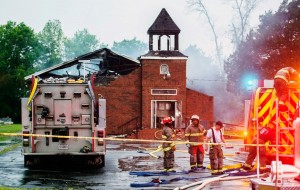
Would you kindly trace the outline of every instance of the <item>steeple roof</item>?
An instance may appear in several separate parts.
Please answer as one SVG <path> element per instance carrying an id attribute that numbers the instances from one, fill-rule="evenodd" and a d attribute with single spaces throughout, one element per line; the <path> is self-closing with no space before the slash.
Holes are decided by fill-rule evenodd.
<path id="1" fill-rule="evenodd" d="M 173 35 L 178 34 L 180 33 L 180 29 L 178 27 L 172 19 L 168 13 L 165 8 L 163 8 L 158 16 L 147 32 L 148 34 L 161 35 L 169 35 L 167 34 Z"/>

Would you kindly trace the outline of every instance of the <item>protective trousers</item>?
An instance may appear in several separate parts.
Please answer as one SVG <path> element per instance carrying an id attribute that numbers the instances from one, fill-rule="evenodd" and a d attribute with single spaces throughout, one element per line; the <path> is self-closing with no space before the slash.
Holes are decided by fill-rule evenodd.
<path id="1" fill-rule="evenodd" d="M 222 145 L 211 145 L 210 148 L 209 152 L 209 156 L 211 168 L 211 172 L 212 174 L 220 172 L 223 172 L 223 152 L 221 146 Z"/>
<path id="2" fill-rule="evenodd" d="M 249 152 L 246 162 L 245 161 L 246 166 L 252 166 L 252 164 L 257 155 L 257 146 L 250 146 L 249 151 Z M 266 147 L 264 146 L 260 146 L 259 149 L 259 158 L 260 168 L 263 169 L 266 167 L 266 156 L 265 158 L 266 151 Z M 260 139 L 259 142 L 259 144 L 265 144 L 265 142 L 264 141 Z M 252 142 L 252 144 L 256 144 L 257 142 L 255 138 Z"/>
<path id="3" fill-rule="evenodd" d="M 191 146 L 189 147 L 190 159 L 190 165 L 191 169 L 194 169 L 198 167 L 200 168 L 203 167 L 204 154 L 204 150 L 202 145 L 198 145 L 196 146 Z"/>
<path id="4" fill-rule="evenodd" d="M 174 165 L 174 151 L 172 150 L 167 150 L 169 151 L 164 151 L 163 164 L 164 169 L 166 170 L 173 169 Z"/>

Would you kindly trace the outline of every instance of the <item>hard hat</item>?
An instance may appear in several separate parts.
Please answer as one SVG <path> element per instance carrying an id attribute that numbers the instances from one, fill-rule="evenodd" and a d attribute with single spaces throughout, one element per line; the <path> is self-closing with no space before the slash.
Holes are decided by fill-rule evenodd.
<path id="1" fill-rule="evenodd" d="M 192 115 L 191 120 L 196 119 L 199 121 L 200 119 L 198 115 Z"/>
<path id="2" fill-rule="evenodd" d="M 172 124 L 172 118 L 169 116 L 167 116 L 163 118 L 162 123 L 165 124 Z"/>

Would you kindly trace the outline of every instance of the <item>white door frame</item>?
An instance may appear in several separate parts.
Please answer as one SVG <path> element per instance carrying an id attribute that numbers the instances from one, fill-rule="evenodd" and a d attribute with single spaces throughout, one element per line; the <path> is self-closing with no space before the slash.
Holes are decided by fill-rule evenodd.
<path id="1" fill-rule="evenodd" d="M 151 128 L 154 129 L 152 128 L 157 128 L 156 125 L 156 114 L 155 110 L 157 110 L 157 103 L 155 102 L 175 102 L 175 108 L 174 106 L 175 110 L 174 109 L 175 113 L 174 117 L 176 117 L 178 111 L 177 108 L 178 101 L 176 100 L 151 100 Z M 177 124 L 177 120 L 175 118 L 175 126 L 179 125 Z"/>

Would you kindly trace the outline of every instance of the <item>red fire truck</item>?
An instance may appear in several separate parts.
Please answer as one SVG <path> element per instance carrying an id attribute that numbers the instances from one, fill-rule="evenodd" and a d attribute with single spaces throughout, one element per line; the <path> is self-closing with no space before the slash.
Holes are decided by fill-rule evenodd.
<path id="1" fill-rule="evenodd" d="M 258 86 L 253 92 L 251 100 L 245 101 L 245 121 L 246 131 L 244 140 L 245 144 L 251 144 L 252 140 L 256 136 L 257 128 L 261 128 L 267 125 L 271 121 L 278 121 L 279 131 L 279 137 L 278 141 L 279 147 L 279 159 L 284 163 L 293 164 L 294 144 L 294 133 L 293 122 L 296 118 L 298 111 L 300 96 L 300 88 L 295 83 L 291 83 L 289 90 L 289 96 L 288 100 L 286 104 L 289 109 L 285 112 L 277 112 L 276 103 L 277 98 L 275 89 L 273 87 L 273 80 L 266 80 L 258 82 Z M 268 160 L 270 161 L 275 160 L 275 155 L 276 151 L 275 146 L 270 144 L 266 144 Z M 246 151 L 248 148 L 246 145 Z"/>

